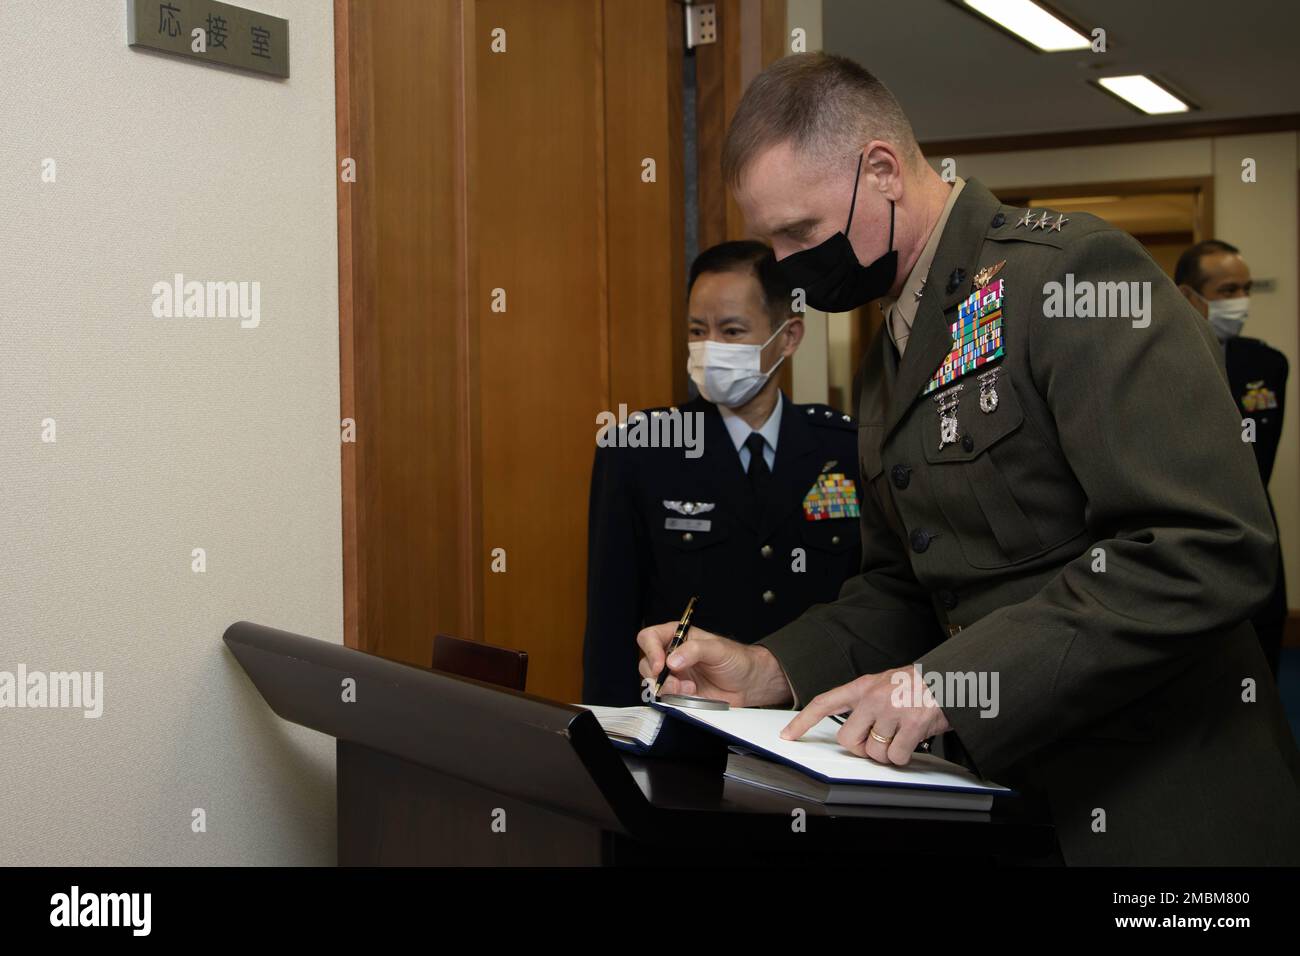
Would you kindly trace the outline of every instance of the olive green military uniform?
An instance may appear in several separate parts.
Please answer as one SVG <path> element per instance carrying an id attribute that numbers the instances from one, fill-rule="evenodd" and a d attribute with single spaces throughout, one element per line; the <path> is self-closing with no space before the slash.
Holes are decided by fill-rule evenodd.
<path id="1" fill-rule="evenodd" d="M 957 198 L 941 236 L 902 358 L 882 329 L 865 356 L 859 419 L 863 572 L 846 583 L 836 603 L 818 606 L 762 641 L 780 660 L 800 704 L 856 677 L 919 661 L 924 673 L 997 673 L 997 716 L 981 716 L 980 705 L 943 703 L 952 731 L 944 742 L 986 777 L 1045 796 L 1068 864 L 1300 864 L 1300 762 L 1272 678 L 1247 619 L 1270 595 L 1277 547 L 1267 505 L 1209 330 L 1135 240 L 1086 213 L 1060 217 L 1005 206 L 973 179 Z M 995 269 L 1001 292 L 1001 353 L 926 392 L 953 347 L 959 309 Z M 1131 313 L 1107 317 L 1049 314 L 1049 282 L 1075 290 L 1118 281 L 1149 283 L 1149 323 Z"/>

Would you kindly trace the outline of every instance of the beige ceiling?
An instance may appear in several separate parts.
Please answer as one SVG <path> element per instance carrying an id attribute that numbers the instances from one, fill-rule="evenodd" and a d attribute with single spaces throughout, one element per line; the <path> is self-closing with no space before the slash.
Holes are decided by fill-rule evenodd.
<path id="1" fill-rule="evenodd" d="M 823 0 L 823 41 L 827 51 L 852 57 L 877 74 L 899 97 L 921 141 L 1137 126 L 1300 112 L 1300 0 L 1236 0 L 1231 4 L 1200 0 L 1052 0 L 1052 5 L 1088 30 L 1099 25 L 1107 31 L 1109 53 L 1039 54 L 947 0 Z M 1169 81 L 1202 108 L 1189 114 L 1147 118 L 1085 82 L 1089 77 L 1150 72 Z"/>

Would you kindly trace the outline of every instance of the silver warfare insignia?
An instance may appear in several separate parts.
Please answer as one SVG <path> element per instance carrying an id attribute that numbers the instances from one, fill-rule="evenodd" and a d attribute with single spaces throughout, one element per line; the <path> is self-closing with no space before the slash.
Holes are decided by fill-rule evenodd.
<path id="1" fill-rule="evenodd" d="M 699 502 L 663 500 L 664 507 L 679 514 L 690 516 L 710 512 L 716 507 L 715 503 L 709 502 Z"/>
<path id="2" fill-rule="evenodd" d="M 939 412 L 940 437 L 938 449 L 941 452 L 946 445 L 954 443 L 958 440 L 959 426 L 957 415 L 959 400 L 958 394 L 963 388 L 963 384 L 957 384 L 951 388 L 933 397 Z"/>
<path id="3" fill-rule="evenodd" d="M 981 411 L 986 414 L 990 414 L 995 411 L 999 403 L 999 398 L 996 387 L 1000 366 L 979 376 L 980 396 L 979 402 Z"/>

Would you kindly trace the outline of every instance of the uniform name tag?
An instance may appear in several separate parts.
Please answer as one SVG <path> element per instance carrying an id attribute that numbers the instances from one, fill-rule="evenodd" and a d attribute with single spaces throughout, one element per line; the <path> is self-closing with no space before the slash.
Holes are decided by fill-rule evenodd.
<path id="1" fill-rule="evenodd" d="M 670 530 L 695 531 L 706 532 L 711 529 L 711 520 L 707 519 L 698 519 L 676 518 L 669 517 L 665 519 L 665 529 Z"/>

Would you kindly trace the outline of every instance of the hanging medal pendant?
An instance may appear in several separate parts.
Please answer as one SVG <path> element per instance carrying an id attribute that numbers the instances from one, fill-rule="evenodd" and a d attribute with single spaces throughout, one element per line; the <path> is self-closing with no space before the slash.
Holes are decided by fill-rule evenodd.
<path id="1" fill-rule="evenodd" d="M 956 442 L 959 428 L 958 420 L 956 415 L 958 402 L 954 401 L 949 407 L 941 409 L 939 450 L 942 451 L 945 446 Z"/>
<path id="2" fill-rule="evenodd" d="M 959 429 L 957 414 L 959 401 L 957 394 L 963 387 L 960 383 L 945 392 L 934 397 L 939 413 L 939 422 L 940 432 L 938 448 L 941 452 L 946 445 L 955 443 L 958 439 Z"/>
<path id="3" fill-rule="evenodd" d="M 981 411 L 986 414 L 990 414 L 998 408 L 999 398 L 996 387 L 1000 367 L 994 369 L 979 376 L 980 392 L 979 402 Z"/>

